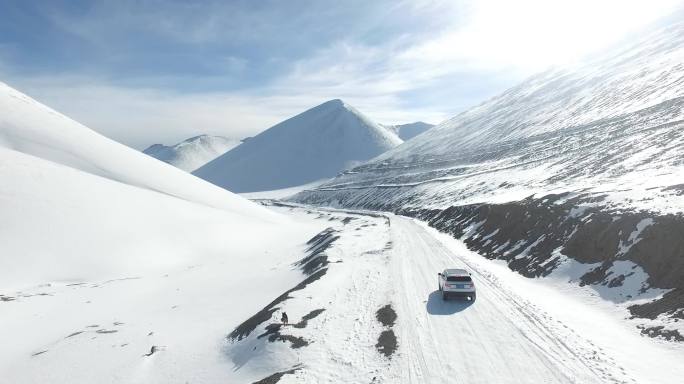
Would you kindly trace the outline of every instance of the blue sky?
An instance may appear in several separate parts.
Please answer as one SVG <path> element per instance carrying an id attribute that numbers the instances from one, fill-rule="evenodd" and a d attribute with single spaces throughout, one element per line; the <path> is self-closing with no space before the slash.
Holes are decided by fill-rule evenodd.
<path id="1" fill-rule="evenodd" d="M 0 3 L 0 79 L 92 128 L 138 149 L 156 142 L 169 144 L 197 134 L 208 133 L 238 138 L 254 134 L 290 116 L 332 98 L 342 98 L 382 124 L 421 120 L 437 123 L 496 94 L 549 65 L 567 63 L 616 40 L 667 12 L 675 0 L 629 1 L 545 1 L 537 0 L 503 1 L 359 0 L 331 1 L 113 1 L 48 1 L 4 0 Z"/>

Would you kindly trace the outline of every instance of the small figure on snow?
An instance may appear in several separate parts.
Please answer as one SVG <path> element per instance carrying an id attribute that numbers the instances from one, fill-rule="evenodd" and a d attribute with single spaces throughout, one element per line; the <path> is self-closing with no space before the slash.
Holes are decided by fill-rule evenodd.
<path id="1" fill-rule="evenodd" d="M 281 322 L 286 325 L 288 324 L 288 317 L 286 313 L 287 312 L 283 312 L 281 318 Z"/>

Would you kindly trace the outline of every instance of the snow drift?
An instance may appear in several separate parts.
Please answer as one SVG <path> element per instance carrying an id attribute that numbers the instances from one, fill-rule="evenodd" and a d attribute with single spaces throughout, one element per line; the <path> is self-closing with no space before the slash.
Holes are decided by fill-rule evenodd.
<path id="1" fill-rule="evenodd" d="M 401 140 L 390 131 L 373 122 L 351 106 L 339 100 L 332 100 L 315 107 L 270 128 L 198 169 L 194 174 L 210 182 L 234 192 L 248 192 L 281 189 L 296 186 L 331 177 L 343 170 L 370 159 L 400 144 Z"/>
<path id="2" fill-rule="evenodd" d="M 186 171 L 191 172 L 231 149 L 241 144 L 241 140 L 233 140 L 220 136 L 204 135 L 200 135 L 185 140 L 177 144 L 171 146 L 167 146 L 162 144 L 154 144 L 142 151 L 144 153 Z"/>

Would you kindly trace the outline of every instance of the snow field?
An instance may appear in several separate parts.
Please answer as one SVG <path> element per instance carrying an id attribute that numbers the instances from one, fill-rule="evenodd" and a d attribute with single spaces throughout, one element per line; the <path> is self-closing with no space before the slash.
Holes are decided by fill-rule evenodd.
<path id="1" fill-rule="evenodd" d="M 75 383 L 149 383 L 232 382 L 233 363 L 226 353 L 225 334 L 267 302 L 301 280 L 301 273 L 291 269 L 290 262 L 301 257 L 303 242 L 325 227 L 325 223 L 300 221 L 292 221 L 289 229 L 248 239 L 253 242 L 253 247 L 224 245 L 225 253 L 214 257 L 196 257 L 169 265 L 160 265 L 108 280 L 82 279 L 75 281 L 54 281 L 18 291 L 2 291 L 11 301 L 0 301 L 0 338 L 4 341 L 0 347 L 0 381 L 11 383 L 37 383 L 52 382 Z M 153 347 L 157 350 L 147 357 Z"/>

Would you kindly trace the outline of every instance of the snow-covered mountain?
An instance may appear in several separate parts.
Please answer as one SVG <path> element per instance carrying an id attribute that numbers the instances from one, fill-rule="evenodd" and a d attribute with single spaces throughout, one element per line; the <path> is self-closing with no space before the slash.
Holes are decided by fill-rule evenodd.
<path id="1" fill-rule="evenodd" d="M 340 100 L 331 100 L 271 127 L 248 141 L 196 170 L 194 174 L 219 186 L 235 192 L 248 192 L 281 189 L 296 186 L 331 177 L 343 170 L 352 167 L 372 158 L 398 145 L 402 142 L 395 134 L 373 122 L 354 108 Z"/>
<path id="2" fill-rule="evenodd" d="M 580 284 L 593 286 L 601 296 L 629 307 L 633 315 L 654 319 L 659 316 L 671 328 L 673 318 L 684 316 L 684 239 L 674 235 L 684 228 L 684 85 L 684 23 L 681 18 L 667 27 L 660 27 L 625 45 L 606 52 L 577 66 L 550 69 L 493 98 L 313 190 L 300 193 L 292 199 L 306 203 L 389 210 L 419 217 L 436 227 L 464 240 L 471 248 L 488 257 L 505 260 L 511 268 L 531 277 L 563 272 Z M 653 297 L 659 300 L 642 304 Z"/>
<path id="3" fill-rule="evenodd" d="M 105 137 L 43 105 L 0 82 L 0 340 L 0 381 L 15 383 L 93 383 L 175 382 L 198 379 L 203 382 L 231 382 L 232 362 L 223 357 L 219 347 L 228 329 L 239 325 L 252 311 L 303 280 L 303 274 L 282 261 L 303 258 L 303 244 L 328 224 L 304 224 L 267 209 Z M 269 281 L 254 288 L 254 281 Z"/>
<path id="4" fill-rule="evenodd" d="M 174 145 L 168 146 L 161 144 L 154 144 L 142 151 L 144 153 L 186 171 L 191 172 L 231 149 L 241 144 L 240 140 L 229 139 L 221 136 L 205 135 L 200 135 L 188 139 Z"/>
<path id="5" fill-rule="evenodd" d="M 384 127 L 392 131 L 404 141 L 406 141 L 426 131 L 434 126 L 434 124 L 431 124 L 420 121 L 416 122 L 404 124 L 390 125 L 381 125 Z"/>
<path id="6" fill-rule="evenodd" d="M 0 381 L 19 384 L 53 383 L 265 383 L 286 382 L 443 383 L 445 377 L 458 377 L 466 382 L 517 383 L 670 383 L 683 376 L 682 349 L 651 341 L 623 326 L 624 314 L 604 310 L 601 302 L 576 290 L 562 289 L 567 280 L 530 282 L 416 221 L 401 216 L 294 206 L 277 202 L 263 202 L 279 213 L 268 211 L 226 191 L 101 136 L 4 85 L 0 89 L 0 331 Z M 436 288 L 435 272 L 447 266 L 468 268 L 477 284 L 477 301 L 444 301 Z M 404 212 L 428 219 L 439 228 L 459 228 L 450 210 L 417 210 Z M 490 233 L 481 240 L 500 241 L 486 223 L 472 226 L 472 233 Z M 643 334 L 676 336 L 670 329 L 644 327 Z M 644 277 L 638 268 L 624 278 L 627 285 Z M 631 234 L 623 249 L 640 247 L 639 236 Z M 279 320 L 285 312 L 290 315 L 288 325 Z M 473 246 L 476 236 L 463 236 Z M 649 227 L 641 221 L 635 225 L 640 230 Z M 542 209 L 530 217 L 544 218 Z M 509 216 L 514 226 L 518 216 Z"/>
<path id="7" fill-rule="evenodd" d="M 0 201 L 4 224 L 0 230 L 0 256 L 3 266 L 0 270 L 1 288 L 19 287 L 47 281 L 88 279 L 115 276 L 153 266 L 175 264 L 198 252 L 213 255 L 239 248 L 250 233 L 262 233 L 270 224 L 276 225 L 284 219 L 259 206 L 180 170 L 165 165 L 141 153 L 104 137 L 4 84 L 0 83 Z M 241 233 L 232 245 L 226 245 L 226 234 L 236 233 L 238 227 Z"/>

